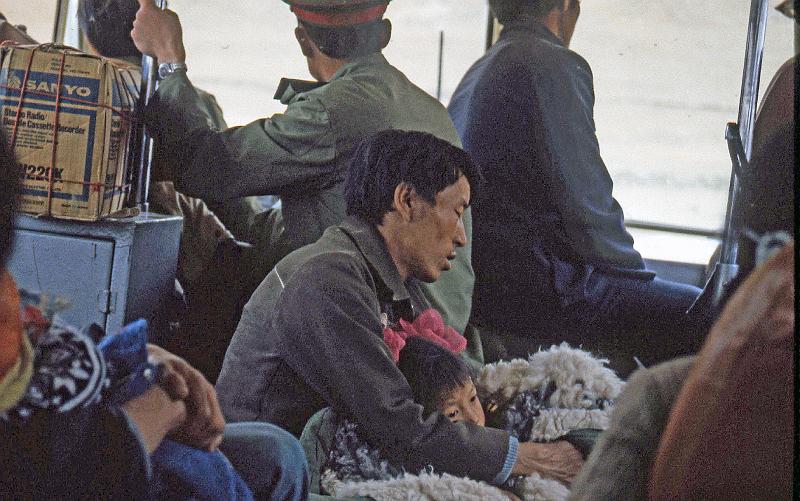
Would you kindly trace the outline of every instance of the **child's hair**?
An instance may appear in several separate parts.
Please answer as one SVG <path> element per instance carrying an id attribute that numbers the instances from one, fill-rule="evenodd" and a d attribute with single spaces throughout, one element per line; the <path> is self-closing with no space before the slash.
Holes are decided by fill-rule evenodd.
<path id="1" fill-rule="evenodd" d="M 414 400 L 423 406 L 426 414 L 436 411 L 441 397 L 446 393 L 454 390 L 470 381 L 473 375 L 470 368 L 461 356 L 420 337 L 413 336 L 406 339 L 406 343 L 400 352 L 398 366 L 411 388 Z"/>

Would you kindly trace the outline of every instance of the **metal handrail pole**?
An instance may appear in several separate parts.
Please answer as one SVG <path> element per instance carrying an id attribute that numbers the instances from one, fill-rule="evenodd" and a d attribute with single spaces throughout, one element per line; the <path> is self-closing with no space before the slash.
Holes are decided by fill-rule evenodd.
<path id="1" fill-rule="evenodd" d="M 64 35 L 68 10 L 68 0 L 57 0 L 56 11 L 53 29 L 52 42 L 58 44 L 63 42 Z"/>
<path id="2" fill-rule="evenodd" d="M 747 160 L 751 157 L 753 134 L 763 56 L 768 8 L 768 0 L 752 0 L 750 11 L 738 115 L 737 120 L 740 133 L 740 138 Z M 736 209 L 739 190 L 739 182 L 734 165 L 731 174 L 728 199 L 723 230 L 723 238 L 719 260 L 716 266 L 713 278 L 713 301 L 716 305 L 724 293 L 725 287 L 735 276 L 738 270 L 736 263 L 738 247 L 737 242 L 737 229 L 733 220 L 733 215 Z"/>
<path id="3" fill-rule="evenodd" d="M 140 134 L 141 142 L 136 167 L 135 184 L 136 182 L 135 201 L 137 207 L 144 212 L 149 212 L 149 193 L 153 152 L 153 142 L 142 121 Z M 143 55 L 142 60 L 142 72 L 138 105 L 138 116 L 143 119 L 145 110 L 157 88 L 155 59 L 151 56 Z M 156 0 L 156 6 L 161 9 L 167 9 L 167 0 Z"/>

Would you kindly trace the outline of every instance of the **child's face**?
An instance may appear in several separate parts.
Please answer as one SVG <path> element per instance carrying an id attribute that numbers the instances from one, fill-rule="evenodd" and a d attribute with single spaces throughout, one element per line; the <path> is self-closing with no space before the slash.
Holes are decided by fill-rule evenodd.
<path id="1" fill-rule="evenodd" d="M 480 401 L 477 396 L 477 392 L 473 382 L 470 379 L 468 382 L 443 395 L 438 406 L 438 410 L 453 422 L 460 422 L 464 421 L 481 426 L 485 426 L 485 415 Z"/>

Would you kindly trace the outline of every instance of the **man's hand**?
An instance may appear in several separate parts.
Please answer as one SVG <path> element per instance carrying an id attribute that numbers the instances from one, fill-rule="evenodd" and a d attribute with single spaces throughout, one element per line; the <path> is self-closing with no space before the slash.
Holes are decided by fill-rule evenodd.
<path id="1" fill-rule="evenodd" d="M 529 475 L 536 472 L 543 476 L 555 479 L 566 485 L 570 485 L 583 464 L 583 458 L 576 448 L 564 440 L 550 443 L 536 443 L 530 442 L 520 443 L 517 460 L 512 470 L 512 475 Z"/>
<path id="2" fill-rule="evenodd" d="M 175 429 L 183 423 L 186 417 L 186 408 L 183 402 L 173 400 L 161 387 L 155 386 L 149 389 L 143 394 L 125 403 L 122 407 L 130 419 L 135 423 L 142 438 L 148 453 L 152 453 L 168 433 Z"/>
<path id="3" fill-rule="evenodd" d="M 162 365 L 161 377 L 159 383 L 173 400 L 181 400 L 185 402 L 186 406 L 187 417 L 183 424 L 173 431 L 170 436 L 182 443 L 210 451 L 216 449 L 222 440 L 222 435 L 225 424 L 214 387 L 205 379 L 203 375 L 181 358 L 155 345 L 148 345 L 148 352 L 153 362 Z"/>
<path id="4" fill-rule="evenodd" d="M 169 10 L 161 10 L 155 5 L 154 0 L 138 0 L 140 7 L 136 15 L 131 33 L 132 40 L 138 49 L 144 54 L 155 57 L 159 63 L 185 63 L 185 51 L 182 39 L 182 29 L 178 15 Z"/>

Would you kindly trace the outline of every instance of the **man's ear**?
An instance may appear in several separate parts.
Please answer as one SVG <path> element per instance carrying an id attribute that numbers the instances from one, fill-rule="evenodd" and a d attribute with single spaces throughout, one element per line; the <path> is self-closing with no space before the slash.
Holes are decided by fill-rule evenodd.
<path id="1" fill-rule="evenodd" d="M 413 218 L 413 209 L 412 204 L 416 194 L 414 188 L 406 182 L 399 183 L 394 190 L 393 203 L 394 210 L 396 211 L 403 221 L 410 222 Z"/>
<path id="2" fill-rule="evenodd" d="M 295 36 L 301 49 L 302 53 L 305 57 L 312 57 L 314 54 L 314 46 L 312 41 L 304 27 L 299 26 L 294 29 Z"/>
<path id="3" fill-rule="evenodd" d="M 383 19 L 381 22 L 383 26 L 383 30 L 381 42 L 381 49 L 384 49 L 388 44 L 391 38 L 392 28 L 391 22 L 387 19 Z"/>

